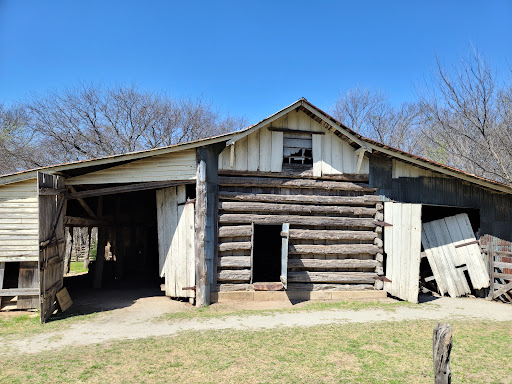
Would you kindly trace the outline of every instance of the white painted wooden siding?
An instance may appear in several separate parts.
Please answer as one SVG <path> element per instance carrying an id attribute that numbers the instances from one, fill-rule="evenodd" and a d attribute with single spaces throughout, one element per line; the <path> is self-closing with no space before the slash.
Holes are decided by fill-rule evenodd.
<path id="1" fill-rule="evenodd" d="M 448 294 L 452 297 L 459 297 L 471 292 L 464 273 L 464 264 L 466 267 L 472 284 L 475 289 L 485 288 L 489 286 L 489 278 L 487 268 L 481 255 L 480 249 L 477 243 L 456 247 L 456 246 L 476 241 L 467 214 L 461 214 L 422 224 L 423 225 L 422 243 L 435 279 L 441 294 Z"/>
<path id="2" fill-rule="evenodd" d="M 13 261 L 38 261 L 39 257 L 39 219 L 38 200 L 37 179 L 31 180 L 0 186 L 0 262 Z"/>
<path id="3" fill-rule="evenodd" d="M 387 256 L 386 271 L 386 276 L 392 282 L 385 282 L 384 289 L 392 295 L 407 301 L 414 303 L 418 303 L 421 242 L 421 204 L 415 204 L 384 202 L 384 221 L 393 225 L 384 227 L 384 250 Z"/>
<path id="4" fill-rule="evenodd" d="M 182 290 L 186 287 L 191 287 L 195 285 L 195 271 L 194 230 L 194 204 L 183 204 L 186 200 L 186 190 L 184 185 L 157 190 L 156 194 L 157 206 L 158 237 L 159 255 L 159 266 L 160 276 L 165 277 L 165 288 L 167 296 L 176 297 L 194 297 L 194 290 Z"/>
<path id="5" fill-rule="evenodd" d="M 418 167 L 398 160 L 392 159 L 392 178 L 409 177 L 409 178 L 428 177 L 446 177 L 445 175 Z"/>
<path id="6" fill-rule="evenodd" d="M 67 179 L 66 180 L 66 185 L 89 184 L 98 184 L 119 183 L 142 182 L 177 180 L 191 180 L 195 179 L 196 173 L 196 153 L 194 149 L 190 149 L 147 158 L 135 161 L 129 163 Z"/>
<path id="7" fill-rule="evenodd" d="M 324 135 L 312 135 L 313 145 L 313 171 L 315 176 L 346 173 L 356 173 L 357 159 L 354 148 L 318 123 L 303 112 L 292 111 L 286 115 L 242 139 L 238 140 L 234 145 L 234 160 L 231 164 L 231 147 L 224 149 L 219 157 L 219 169 L 228 170 L 242 170 L 270 172 L 278 172 L 282 171 L 283 151 L 283 132 L 269 131 L 268 127 L 287 128 L 309 132 L 324 132 Z M 364 174 L 369 173 L 369 159 L 365 156 L 359 173 Z"/>

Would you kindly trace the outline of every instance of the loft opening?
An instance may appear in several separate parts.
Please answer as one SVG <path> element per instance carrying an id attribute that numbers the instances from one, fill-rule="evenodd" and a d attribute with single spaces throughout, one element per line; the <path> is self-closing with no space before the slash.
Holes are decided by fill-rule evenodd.
<path id="1" fill-rule="evenodd" d="M 252 277 L 253 283 L 268 282 L 279 282 L 281 271 L 281 252 L 282 242 L 281 233 L 282 225 L 258 225 L 254 224 L 253 249 L 253 256 L 252 264 L 253 272 Z"/>
<path id="2" fill-rule="evenodd" d="M 313 164 L 312 145 L 312 133 L 285 132 L 283 135 L 283 168 L 289 168 L 311 169 Z"/>

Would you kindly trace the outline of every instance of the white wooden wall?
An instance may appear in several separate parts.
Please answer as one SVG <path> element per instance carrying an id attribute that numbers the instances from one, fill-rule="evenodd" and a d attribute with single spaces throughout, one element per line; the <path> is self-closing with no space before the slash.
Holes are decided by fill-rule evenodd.
<path id="1" fill-rule="evenodd" d="M 194 290 L 182 290 L 186 287 L 191 287 L 195 285 L 195 258 L 194 235 L 194 203 L 183 204 L 186 200 L 186 191 L 185 186 L 180 186 L 156 190 L 158 233 L 159 259 L 160 276 L 165 277 L 165 288 L 167 296 L 176 297 L 194 297 Z"/>
<path id="2" fill-rule="evenodd" d="M 409 177 L 409 178 L 428 177 L 446 177 L 443 174 L 431 171 L 418 167 L 412 165 L 398 160 L 392 159 L 392 178 Z"/>
<path id="3" fill-rule="evenodd" d="M 37 179 L 31 180 L 0 186 L 0 262 L 11 261 L 39 261 L 39 219 L 38 200 Z"/>
<path id="4" fill-rule="evenodd" d="M 294 129 L 307 132 L 309 131 L 324 132 L 324 135 L 312 135 L 313 143 L 313 168 L 323 175 L 346 173 L 356 173 L 357 159 L 354 148 L 345 141 L 333 134 L 303 112 L 293 111 L 268 125 L 273 127 Z M 283 157 L 283 133 L 269 130 L 268 127 L 264 127 L 237 141 L 234 145 L 233 154 L 230 146 L 226 148 L 219 157 L 219 169 L 228 170 L 275 172 L 281 172 Z M 369 160 L 365 156 L 359 173 L 364 174 L 369 173 Z"/>
<path id="5" fill-rule="evenodd" d="M 393 225 L 384 227 L 384 250 L 387 256 L 386 271 L 386 277 L 392 282 L 385 282 L 384 289 L 389 293 L 394 296 L 413 303 L 418 303 L 421 242 L 421 204 L 413 204 L 386 202 L 384 204 L 384 221 Z"/>
<path id="6" fill-rule="evenodd" d="M 125 164 L 67 179 L 66 180 L 66 185 L 89 184 L 98 184 L 119 183 L 142 182 L 177 180 L 191 180 L 195 179 L 196 173 L 196 153 L 194 149 L 189 149 L 168 154 L 150 157 Z"/>

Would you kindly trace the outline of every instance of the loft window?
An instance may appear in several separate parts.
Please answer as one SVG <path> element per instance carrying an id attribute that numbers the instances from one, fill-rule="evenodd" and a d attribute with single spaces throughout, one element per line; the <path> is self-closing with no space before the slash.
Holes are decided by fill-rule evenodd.
<path id="1" fill-rule="evenodd" d="M 304 166 L 313 165 L 312 148 L 312 137 L 311 133 L 293 133 L 285 132 L 283 138 L 283 165 L 292 167 L 296 166 L 300 167 Z"/>

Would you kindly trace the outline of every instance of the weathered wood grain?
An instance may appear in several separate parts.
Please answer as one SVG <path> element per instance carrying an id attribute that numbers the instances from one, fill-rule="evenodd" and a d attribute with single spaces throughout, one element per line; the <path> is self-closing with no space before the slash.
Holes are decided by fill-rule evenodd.
<path id="1" fill-rule="evenodd" d="M 373 219 L 361 218 L 333 217 L 309 216 L 285 215 L 265 215 L 243 214 L 221 214 L 219 217 L 219 223 L 223 224 L 228 223 L 237 223 L 244 224 L 252 222 L 256 224 L 269 224 L 280 225 L 284 223 L 288 223 L 298 225 L 329 226 L 348 226 L 372 228 L 377 226 Z"/>
<path id="2" fill-rule="evenodd" d="M 226 251 L 245 250 L 250 250 L 252 246 L 251 242 L 228 242 L 224 243 L 220 243 L 219 246 L 219 251 L 222 252 Z"/>
<path id="3" fill-rule="evenodd" d="M 218 267 L 223 268 L 250 268 L 251 266 L 251 260 L 250 256 L 220 256 L 218 260 Z"/>
<path id="4" fill-rule="evenodd" d="M 297 283 L 299 282 L 326 283 L 369 283 L 374 284 L 375 278 L 378 274 L 371 272 L 317 272 L 304 271 L 300 272 L 288 272 L 288 280 L 291 284 L 293 282 Z"/>
<path id="5" fill-rule="evenodd" d="M 366 241 L 377 240 L 377 234 L 372 231 L 365 231 L 323 230 L 301 229 L 291 229 L 289 237 L 293 240 L 357 240 Z M 379 246 L 378 244 L 375 245 Z"/>
<path id="6" fill-rule="evenodd" d="M 252 230 L 252 229 L 251 225 L 239 225 L 237 226 L 223 226 L 219 227 L 219 237 L 247 237 L 251 236 Z"/>
<path id="7" fill-rule="evenodd" d="M 291 203 L 312 204 L 343 205 L 367 205 L 374 206 L 381 201 L 381 197 L 376 195 L 352 196 L 326 196 L 304 195 L 288 195 L 266 194 L 258 194 L 235 192 L 219 191 L 219 198 L 223 200 L 250 201 L 259 202 Z"/>
<path id="8" fill-rule="evenodd" d="M 289 245 L 289 254 L 299 254 L 308 255 L 312 254 L 323 255 L 342 255 L 365 254 L 369 254 L 373 255 L 382 252 L 382 249 L 372 244 L 352 244 L 330 245 L 317 245 L 299 244 Z"/>
<path id="9" fill-rule="evenodd" d="M 311 189 L 334 190 L 369 192 L 375 192 L 376 188 L 371 188 L 366 184 L 359 184 L 350 182 L 332 181 L 309 179 L 292 179 L 245 177 L 235 177 L 219 176 L 219 186 L 233 186 L 256 187 L 268 187 L 291 188 L 304 188 Z"/>
<path id="10" fill-rule="evenodd" d="M 246 269 L 248 270 L 221 270 L 217 275 L 217 281 L 221 282 L 226 281 L 236 281 L 247 282 L 250 280 L 251 274 L 250 270 Z"/>
<path id="11" fill-rule="evenodd" d="M 320 269 L 341 268 L 374 268 L 381 265 L 381 263 L 375 260 L 346 259 L 288 259 L 288 268 L 316 268 Z"/>
<path id="12" fill-rule="evenodd" d="M 246 212 L 269 213 L 297 213 L 306 214 L 319 213 L 362 216 L 371 217 L 375 217 L 378 211 L 374 208 L 360 207 L 332 206 L 326 205 L 307 205 L 262 203 L 260 202 L 220 202 L 218 207 L 222 210 L 228 212 Z"/>

